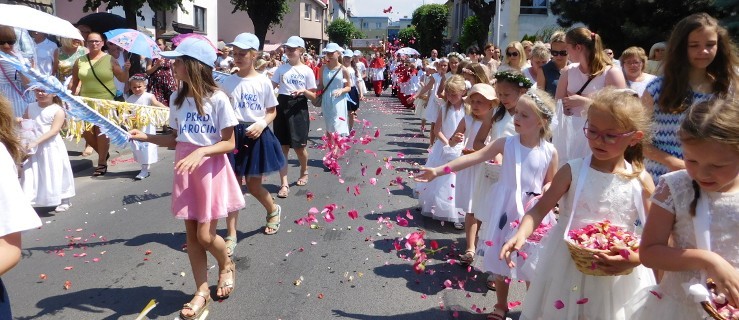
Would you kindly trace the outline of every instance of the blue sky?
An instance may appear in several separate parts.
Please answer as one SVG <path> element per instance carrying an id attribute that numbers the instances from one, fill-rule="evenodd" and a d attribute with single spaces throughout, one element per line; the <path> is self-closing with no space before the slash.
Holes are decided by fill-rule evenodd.
<path id="1" fill-rule="evenodd" d="M 438 4 L 442 4 L 446 2 L 446 0 L 346 0 L 349 9 L 351 9 L 353 15 L 358 16 L 381 16 L 386 15 L 393 20 L 397 20 L 407 15 L 410 18 L 414 10 L 419 6 L 426 4 L 430 4 L 434 3 Z M 383 14 L 383 10 L 391 6 L 393 7 L 392 13 L 387 14 Z"/>

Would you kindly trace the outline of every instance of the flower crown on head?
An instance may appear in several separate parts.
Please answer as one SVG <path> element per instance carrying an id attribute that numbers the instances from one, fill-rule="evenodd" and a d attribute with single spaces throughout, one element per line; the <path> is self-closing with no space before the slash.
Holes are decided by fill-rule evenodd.
<path id="1" fill-rule="evenodd" d="M 544 102 L 534 91 L 535 90 L 529 90 L 524 94 L 534 101 L 535 104 L 538 110 L 544 117 L 548 122 L 551 122 L 554 117 L 554 114 L 552 110 L 548 108 L 547 107 Z"/>
<path id="2" fill-rule="evenodd" d="M 512 83 L 516 85 L 520 88 L 524 88 L 528 89 L 532 87 L 533 83 L 525 76 L 519 73 L 513 73 L 505 71 L 495 73 L 495 79 L 499 81 L 506 81 Z"/>
<path id="3" fill-rule="evenodd" d="M 451 52 L 447 55 L 447 58 L 457 57 L 456 58 L 461 61 L 466 59 L 464 55 L 456 52 Z"/>

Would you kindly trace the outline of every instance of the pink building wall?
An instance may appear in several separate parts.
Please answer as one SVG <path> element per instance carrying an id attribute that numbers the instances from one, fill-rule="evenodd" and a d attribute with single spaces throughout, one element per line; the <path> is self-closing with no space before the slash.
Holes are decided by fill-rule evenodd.
<path id="1" fill-rule="evenodd" d="M 319 21 L 315 21 L 315 15 L 310 21 L 305 18 L 305 2 L 310 3 L 314 9 L 319 5 L 315 0 L 290 1 L 290 10 L 283 18 L 282 26 L 275 26 L 267 32 L 265 43 L 270 44 L 279 44 L 284 42 L 291 36 L 298 35 L 304 38 L 321 39 L 322 28 L 323 17 L 318 17 Z M 254 33 L 253 23 L 246 12 L 240 11 L 232 13 L 234 7 L 229 0 L 218 0 L 218 19 L 219 39 L 228 42 L 232 40 L 239 34 L 245 32 Z M 318 15 L 322 15 L 322 9 L 317 10 Z M 323 40 L 329 38 L 324 34 Z"/>

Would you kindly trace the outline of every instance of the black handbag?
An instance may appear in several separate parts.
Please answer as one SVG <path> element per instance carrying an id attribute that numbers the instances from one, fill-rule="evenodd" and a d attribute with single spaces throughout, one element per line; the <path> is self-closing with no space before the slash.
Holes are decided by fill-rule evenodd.
<path id="1" fill-rule="evenodd" d="M 125 97 L 121 94 L 122 95 L 117 95 L 112 92 L 98 77 L 95 72 L 93 65 L 89 56 L 90 55 L 86 55 L 89 65 L 90 63 L 90 68 L 94 76 L 103 87 L 113 96 L 114 100 L 114 101 L 125 102 Z M 112 55 L 111 58 L 112 60 Z"/>

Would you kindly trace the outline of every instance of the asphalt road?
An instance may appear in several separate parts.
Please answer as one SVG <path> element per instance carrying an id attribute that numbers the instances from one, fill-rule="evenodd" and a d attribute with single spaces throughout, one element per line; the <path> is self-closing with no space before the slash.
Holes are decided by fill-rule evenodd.
<path id="1" fill-rule="evenodd" d="M 262 232 L 266 212 L 251 196 L 247 195 L 247 207 L 240 212 L 239 241 L 235 256 L 237 267 L 236 289 L 230 298 L 211 304 L 209 319 L 484 319 L 495 303 L 495 294 L 484 287 L 485 274 L 450 263 L 446 260 L 456 255 L 464 234 L 451 226 L 421 216 L 410 191 L 414 184 L 409 177 L 409 171 L 425 161 L 427 140 L 416 135 L 421 122 L 390 97 L 373 98 L 361 106 L 360 116 L 373 124 L 359 133 L 371 136 L 379 129 L 379 137 L 367 145 L 355 144 L 346 156 L 340 178 L 324 171 L 321 161 L 324 151 L 320 149 L 323 121 L 315 108 L 310 145 L 310 182 L 305 188 L 292 185 L 290 198 L 277 200 L 283 209 L 283 223 L 278 235 L 266 236 Z M 39 209 L 43 227 L 23 235 L 23 261 L 2 278 L 9 290 L 14 317 L 21 319 L 134 319 L 152 298 L 160 302 L 147 316 L 151 319 L 176 319 L 182 304 L 190 300 L 194 290 L 189 263 L 184 249 L 184 224 L 170 215 L 174 151 L 159 148 L 160 161 L 154 165 L 151 178 L 138 182 L 131 180 L 139 171 L 129 152 L 116 152 L 107 175 L 101 178 L 91 178 L 91 169 L 76 172 L 77 195 L 69 212 L 49 214 L 48 209 Z M 418 229 L 427 231 L 426 240 L 435 240 L 445 249 L 434 255 L 424 274 L 414 273 L 408 250 L 395 251 L 392 241 Z M 317 229 L 294 223 L 312 207 L 322 210 L 328 204 L 336 204 L 335 221 L 328 223 L 319 215 Z M 521 301 L 525 292 L 522 283 L 513 283 L 510 301 Z M 209 279 L 214 294 L 218 271 L 213 258 L 209 257 Z M 265 184 L 274 195 L 277 191 L 279 178 L 275 175 L 267 178 Z M 293 183 L 298 177 L 297 161 L 291 155 L 289 179 Z M 395 224 L 396 216 L 405 217 L 408 210 L 413 218 L 406 228 Z M 377 221 L 380 217 L 392 219 L 392 230 Z M 354 221 L 346 213 L 355 208 L 360 215 Z M 508 316 L 518 318 L 519 307 Z M 444 285 L 446 279 L 452 281 L 451 289 Z M 377 184 L 370 183 L 370 178 L 377 178 Z M 64 290 L 66 280 L 72 285 Z"/>

